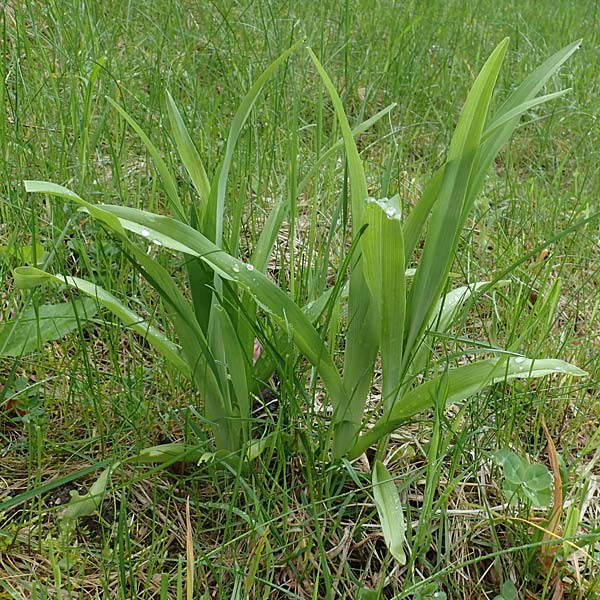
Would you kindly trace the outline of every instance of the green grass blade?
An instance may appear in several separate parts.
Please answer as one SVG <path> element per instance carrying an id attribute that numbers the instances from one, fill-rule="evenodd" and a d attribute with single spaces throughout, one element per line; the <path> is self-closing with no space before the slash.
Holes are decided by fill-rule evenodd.
<path id="1" fill-rule="evenodd" d="M 299 41 L 284 52 L 275 60 L 267 68 L 259 77 L 245 96 L 234 116 L 229 132 L 225 148 L 225 153 L 222 161 L 213 180 L 208 209 L 206 215 L 206 222 L 201 229 L 208 239 L 216 243 L 218 247 L 222 247 L 223 225 L 224 211 L 227 182 L 233 158 L 234 151 L 242 130 L 263 87 L 277 69 L 298 47 L 303 42 Z M 234 240 L 233 248 L 238 243 Z"/>
<path id="2" fill-rule="evenodd" d="M 175 216 L 182 221 L 186 221 L 186 216 L 182 205 L 179 199 L 176 181 L 156 147 L 137 123 L 124 109 L 111 98 L 107 97 L 109 102 L 121 115 L 125 119 L 138 135 L 146 147 L 152 158 L 159 174 Z"/>
<path id="3" fill-rule="evenodd" d="M 344 137 L 335 143 L 323 153 L 315 163 L 311 166 L 309 170 L 300 182 L 297 189 L 298 195 L 302 193 L 310 181 L 319 171 L 321 166 L 336 156 L 339 151 L 344 145 Z M 355 139 L 370 128 L 382 118 L 390 113 L 398 104 L 392 103 L 362 123 L 351 130 L 352 137 Z"/>
<path id="4" fill-rule="evenodd" d="M 330 96 L 342 133 L 347 160 L 352 200 L 352 213 L 353 227 L 356 233 L 362 226 L 362 212 L 368 195 L 368 191 L 365 173 L 351 129 L 340 98 L 329 76 L 312 50 L 308 48 L 309 54 Z"/>

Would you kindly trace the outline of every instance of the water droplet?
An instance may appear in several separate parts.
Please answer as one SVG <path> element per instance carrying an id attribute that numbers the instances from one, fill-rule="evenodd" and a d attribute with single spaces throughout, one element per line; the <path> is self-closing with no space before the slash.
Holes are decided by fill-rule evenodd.
<path id="1" fill-rule="evenodd" d="M 240 269 L 238 265 L 237 264 L 232 267 L 233 272 L 238 273 L 240 272 Z"/>
<path id="2" fill-rule="evenodd" d="M 521 356 L 517 357 L 514 360 L 515 363 L 520 364 L 524 362 L 525 362 L 525 358 Z"/>
<path id="3" fill-rule="evenodd" d="M 252 271 L 254 270 L 254 266 L 251 264 L 247 264 L 246 267 L 247 270 L 251 272 Z"/>
<path id="4" fill-rule="evenodd" d="M 156 239 L 152 241 L 154 242 L 153 243 L 157 246 L 161 246 L 163 245 L 161 241 L 157 239 Z"/>
<path id="5" fill-rule="evenodd" d="M 141 235 L 144 237 L 148 237 L 150 234 L 149 230 L 145 229 L 142 229 L 141 231 Z"/>

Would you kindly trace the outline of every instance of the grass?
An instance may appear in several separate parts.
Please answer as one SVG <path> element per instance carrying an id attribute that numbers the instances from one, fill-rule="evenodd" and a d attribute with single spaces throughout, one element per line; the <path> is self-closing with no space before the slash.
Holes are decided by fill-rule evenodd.
<path id="1" fill-rule="evenodd" d="M 516 385 L 495 385 L 467 404 L 427 414 L 392 435 L 384 463 L 395 478 L 405 511 L 410 559 L 406 568 L 395 564 L 383 544 L 365 458 L 341 467 L 325 464 L 305 432 L 327 426 L 318 405 L 306 414 L 304 400 L 319 396 L 318 382 L 292 363 L 279 385 L 279 414 L 255 417 L 282 435 L 245 472 L 211 463 L 164 468 L 130 465 L 114 474 L 114 491 L 94 516 L 82 518 L 74 531 L 61 526 L 60 512 L 72 489 L 86 490 L 105 465 L 150 445 L 205 435 L 191 387 L 137 336 L 119 326 L 90 326 L 34 355 L 0 361 L 2 459 L 0 504 L 30 489 L 32 495 L 0 516 L 0 597 L 185 598 L 187 577 L 194 572 L 194 597 L 381 598 L 494 598 L 507 580 L 513 581 L 523 598 L 551 598 L 560 579 L 564 598 L 595 598 L 598 594 L 598 406 L 598 221 L 557 239 L 558 234 L 597 210 L 598 15 L 588 2 L 497 3 L 485 2 L 346 3 L 159 3 L 6 2 L 2 20 L 2 73 L 0 233 L 3 319 L 65 295 L 49 288 L 29 296 L 13 289 L 11 270 L 24 262 L 24 246 L 41 243 L 52 271 L 89 278 L 168 327 L 163 308 L 102 229 L 67 205 L 24 193 L 23 179 L 55 180 L 92 200 L 167 213 L 166 193 L 141 142 L 104 97 L 114 97 L 143 128 L 178 175 L 187 207 L 194 192 L 174 156 L 164 92 L 168 87 L 208 168 L 218 164 L 227 129 L 244 93 L 278 55 L 304 35 L 331 76 L 353 127 L 394 101 L 398 108 L 358 139 L 372 195 L 400 194 L 404 207 L 413 206 L 427 180 L 442 161 L 468 89 L 489 52 L 507 34 L 512 40 L 499 82 L 499 99 L 548 55 L 580 37 L 585 45 L 547 86 L 546 94 L 570 86 L 574 92 L 533 112 L 498 159 L 466 227 L 453 268 L 459 281 L 489 280 L 510 267 L 511 285 L 485 297 L 445 342 L 447 353 L 478 350 L 472 340 L 512 347 L 529 356 L 558 356 L 588 371 L 588 379 L 549 378 Z M 301 304 L 316 298 L 343 260 L 350 230 L 343 160 L 329 160 L 296 198 L 293 192 L 316 159 L 342 136 L 325 91 L 308 55 L 298 51 L 267 85 L 250 116 L 235 153 L 228 187 L 232 199 L 246 199 L 239 241 L 242 257 L 250 256 L 273 201 L 293 197 L 295 217 L 280 234 L 269 272 Z M 550 511 L 506 507 L 494 451 L 508 447 L 533 463 L 550 464 L 541 418 L 545 420 L 565 467 L 563 534 L 583 547 L 565 559 L 543 563 L 536 528 L 543 525 Z M 182 257 L 155 251 L 158 261 L 184 276 Z M 537 247 L 551 241 L 548 257 Z"/>

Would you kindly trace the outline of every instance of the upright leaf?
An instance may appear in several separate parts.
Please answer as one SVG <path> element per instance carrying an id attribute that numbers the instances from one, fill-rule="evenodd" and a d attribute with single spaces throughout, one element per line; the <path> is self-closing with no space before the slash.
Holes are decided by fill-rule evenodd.
<path id="1" fill-rule="evenodd" d="M 362 217 L 368 226 L 361 239 L 363 254 L 363 270 L 380 323 L 379 331 L 383 376 L 383 391 L 384 405 L 387 410 L 393 403 L 401 384 L 403 345 L 403 326 L 405 315 L 405 302 L 406 298 L 404 246 L 399 199 L 397 195 L 394 198 L 368 201 Z"/>
<path id="2" fill-rule="evenodd" d="M 174 214 L 178 219 L 186 221 L 185 212 L 179 198 L 175 178 L 172 174 L 161 156 L 159 151 L 136 121 L 118 104 L 112 98 L 106 97 L 109 102 L 121 115 L 125 119 L 138 135 L 145 145 L 153 160 L 162 181 Z"/>
<path id="3" fill-rule="evenodd" d="M 190 218 L 191 227 L 198 228 L 204 223 L 210 195 L 210 183 L 202 161 L 192 141 L 177 107 L 169 92 L 167 92 L 167 109 L 176 145 L 183 164 L 187 171 L 198 194 L 198 201 L 192 203 Z M 186 264 L 191 295 L 197 321 L 205 334 L 208 330 L 209 317 L 212 303 L 212 282 L 214 275 L 199 259 L 191 259 Z"/>
<path id="4" fill-rule="evenodd" d="M 371 297 L 364 277 L 360 253 L 353 257 L 351 268 L 348 307 L 348 322 L 344 362 L 344 386 L 348 396 L 334 415 L 334 456 L 339 457 L 345 454 L 351 446 L 359 429 L 373 374 L 373 370 L 379 344 L 375 314 L 371 307 Z M 352 224 L 353 236 L 358 236 L 363 224 L 363 210 L 368 194 L 366 179 L 363 167 L 343 105 L 331 80 L 313 51 L 309 47 L 308 51 L 329 94 L 342 132 L 348 165 L 352 206 Z"/>
<path id="5" fill-rule="evenodd" d="M 233 158 L 234 151 L 244 125 L 263 87 L 282 63 L 297 49 L 301 42 L 297 42 L 273 61 L 257 79 L 243 99 L 233 118 L 225 147 L 225 154 L 212 182 L 208 209 L 205 223 L 202 228 L 204 234 L 220 248 L 222 244 L 224 211 L 227 181 Z M 238 240 L 234 240 L 236 246 Z"/>
<path id="6" fill-rule="evenodd" d="M 403 368 L 407 365 L 409 353 L 420 338 L 428 318 L 444 287 L 463 225 L 463 208 L 471 174 L 476 160 L 483 130 L 487 117 L 493 90 L 507 47 L 508 40 L 504 39 L 497 47 L 486 62 L 469 93 L 451 143 L 437 200 L 434 206 L 422 256 L 408 301 L 406 330 L 407 334 Z"/>
<path id="7" fill-rule="evenodd" d="M 198 194 L 200 204 L 198 213 L 201 221 L 201 214 L 206 209 L 206 205 L 210 194 L 210 183 L 202 161 L 185 125 L 178 109 L 170 93 L 167 90 L 166 94 L 168 114 L 176 145 L 183 164 Z"/>

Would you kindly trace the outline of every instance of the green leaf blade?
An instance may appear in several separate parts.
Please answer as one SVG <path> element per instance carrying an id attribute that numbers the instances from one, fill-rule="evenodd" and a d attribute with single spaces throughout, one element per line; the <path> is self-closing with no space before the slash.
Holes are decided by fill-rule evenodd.
<path id="1" fill-rule="evenodd" d="M 383 385 L 384 405 L 387 409 L 392 405 L 401 383 L 401 370 L 403 351 L 403 328 L 405 313 L 406 296 L 404 246 L 399 197 L 389 199 L 373 200 L 367 203 L 363 214 L 364 222 L 369 226 L 361 239 L 363 255 L 363 272 L 373 300 L 373 305 L 378 314 L 380 325 L 379 332 L 383 372 Z"/>
<path id="2" fill-rule="evenodd" d="M 406 564 L 406 555 L 404 551 L 406 528 L 403 511 L 397 489 L 391 474 L 380 461 L 376 461 L 373 468 L 372 478 L 374 498 L 387 548 L 400 565 Z"/>
<path id="3" fill-rule="evenodd" d="M 107 97 L 108 102 L 112 105 L 134 130 L 143 142 L 152 158 L 163 184 L 172 209 L 175 216 L 182 221 L 186 220 L 185 212 L 179 198 L 176 181 L 157 148 L 136 121 L 116 102 L 112 98 Z"/>
<path id="4" fill-rule="evenodd" d="M 466 216 L 463 210 L 472 170 L 476 161 L 483 131 L 486 122 L 494 86 L 507 48 L 508 40 L 504 39 L 496 48 L 486 62 L 469 93 L 453 137 L 439 190 L 439 195 L 435 202 L 422 256 L 409 298 L 406 329 L 407 334 L 405 359 L 418 341 L 430 314 L 441 293 L 446 281 Z"/>
<path id="5" fill-rule="evenodd" d="M 586 372 L 571 364 L 558 359 L 530 359 L 523 357 L 515 357 L 510 359 L 502 358 L 487 359 L 450 369 L 412 389 L 396 402 L 388 414 L 384 414 L 367 433 L 360 438 L 350 453 L 348 458 L 355 458 L 361 454 L 371 445 L 398 427 L 412 417 L 434 406 L 438 400 L 440 390 L 444 390 L 444 400 L 446 404 L 456 403 L 467 399 L 492 384 L 503 383 L 516 379 L 532 379 L 554 374 L 579 377 L 586 376 Z"/>
<path id="6" fill-rule="evenodd" d="M 97 304 L 93 300 L 85 298 L 57 304 L 45 304 L 34 309 L 30 308 L 25 310 L 15 319 L 11 321 L 0 323 L 0 356 L 9 357 L 18 357 L 35 351 L 47 342 L 59 340 L 78 329 L 80 325 L 90 320 L 97 312 Z"/>

